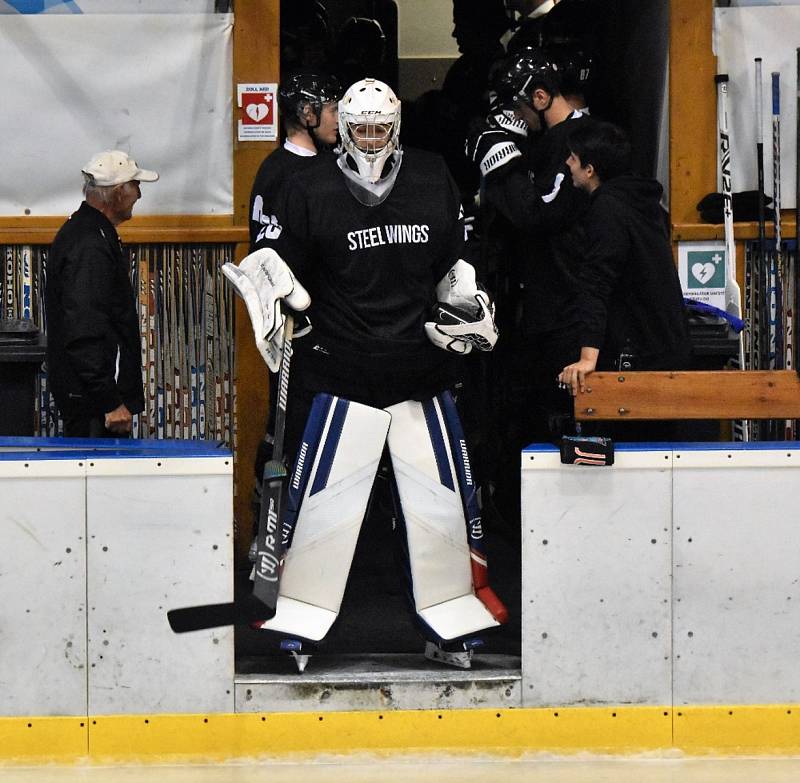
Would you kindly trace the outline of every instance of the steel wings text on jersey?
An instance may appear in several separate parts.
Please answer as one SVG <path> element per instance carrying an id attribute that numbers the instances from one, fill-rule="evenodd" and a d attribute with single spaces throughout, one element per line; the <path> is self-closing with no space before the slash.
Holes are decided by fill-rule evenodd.
<path id="1" fill-rule="evenodd" d="M 429 226 L 425 224 L 395 224 L 391 225 L 377 226 L 356 231 L 348 232 L 347 237 L 349 250 L 363 249 L 388 244 L 423 244 L 429 242 Z"/>
<path id="2" fill-rule="evenodd" d="M 364 249 L 389 244 L 426 244 L 429 240 L 429 226 L 425 224 L 395 224 L 367 228 L 347 233 L 348 246 L 350 250 Z M 282 227 L 274 215 L 267 216 L 259 213 L 258 218 L 264 227 L 258 235 L 257 241 L 263 238 L 277 239 L 282 232 Z"/>

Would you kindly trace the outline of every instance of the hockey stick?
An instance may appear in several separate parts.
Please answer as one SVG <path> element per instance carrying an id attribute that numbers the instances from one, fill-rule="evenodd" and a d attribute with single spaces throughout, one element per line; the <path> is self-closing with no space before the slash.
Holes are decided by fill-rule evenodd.
<path id="1" fill-rule="evenodd" d="M 798 270 L 797 260 L 800 253 L 800 47 L 796 51 L 796 122 L 795 139 L 796 143 L 795 152 L 796 169 L 795 190 L 795 245 L 793 259 L 790 263 L 791 299 L 794 313 L 800 313 L 800 304 L 797 300 L 797 296 L 800 291 L 800 287 L 795 276 Z M 800 376 L 800 363 L 793 343 L 792 350 L 792 364 Z"/>
<path id="2" fill-rule="evenodd" d="M 782 276 L 780 209 L 780 100 L 779 73 L 773 71 L 771 75 L 773 167 L 774 247 L 769 259 L 768 303 L 770 318 L 770 340 L 768 356 L 768 369 L 779 369 L 779 353 L 782 349 L 781 331 L 778 326 L 779 312 L 779 282 Z"/>
<path id="3" fill-rule="evenodd" d="M 718 91 L 718 127 L 720 172 L 723 201 L 724 230 L 726 257 L 725 305 L 727 313 L 742 318 L 742 298 L 736 272 L 736 250 L 732 206 L 732 186 L 731 149 L 728 122 L 728 108 L 727 103 L 729 78 L 727 74 L 720 74 L 715 77 Z M 735 440 L 749 441 L 749 428 L 747 420 L 734 423 Z M 739 335 L 738 365 L 740 370 L 745 368 L 744 345 L 744 330 Z"/>
<path id="4" fill-rule="evenodd" d="M 793 311 L 790 295 L 791 286 L 789 280 L 787 259 L 782 250 L 781 203 L 781 170 L 780 85 L 780 72 L 771 72 L 772 92 L 773 186 L 775 258 L 774 267 L 777 272 L 779 294 L 776 298 L 776 326 L 783 327 L 778 330 L 782 337 L 776 344 L 775 369 L 791 369 L 791 347 L 793 340 Z M 785 440 L 794 440 L 794 421 L 786 418 L 782 435 Z M 776 425 L 776 436 L 780 435 L 780 428 Z"/>
<path id="5" fill-rule="evenodd" d="M 757 167 L 758 207 L 758 252 L 759 260 L 757 278 L 758 288 L 756 306 L 759 312 L 759 329 L 757 349 L 758 353 L 758 369 L 769 353 L 769 316 L 767 300 L 768 292 L 768 267 L 766 247 L 766 221 L 765 182 L 763 144 L 763 104 L 762 81 L 762 58 L 755 58 L 756 144 Z"/>
<path id="6" fill-rule="evenodd" d="M 274 441 L 272 459 L 265 464 L 262 476 L 262 491 L 257 538 L 257 558 L 255 566 L 253 593 L 238 602 L 192 606 L 168 611 L 167 616 L 171 629 L 176 633 L 181 633 L 228 625 L 244 624 L 259 620 L 267 620 L 275 615 L 278 597 L 280 571 L 283 555 L 282 519 L 285 503 L 287 474 L 283 459 L 283 448 L 286 419 L 286 408 L 294 324 L 293 314 L 286 312 L 282 358 L 279 372 Z"/>

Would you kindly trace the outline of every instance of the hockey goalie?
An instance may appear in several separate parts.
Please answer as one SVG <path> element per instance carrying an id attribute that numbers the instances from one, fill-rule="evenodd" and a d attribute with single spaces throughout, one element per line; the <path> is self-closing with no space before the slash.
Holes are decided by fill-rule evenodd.
<path id="1" fill-rule="evenodd" d="M 295 175 L 278 202 L 274 228 L 238 266 L 223 270 L 246 301 L 259 349 L 273 373 L 280 369 L 286 306 L 301 313 L 308 333 L 293 344 L 285 424 L 286 455 L 293 461 L 282 524 L 283 560 L 275 616 L 257 625 L 286 639 L 290 651 L 324 639 L 338 615 L 361 526 L 382 455 L 387 454 L 394 500 L 394 524 L 407 564 L 404 575 L 428 657 L 465 668 L 470 665 L 472 639 L 507 620 L 507 611 L 489 585 L 480 512 L 465 439 L 451 390 L 462 371 L 463 357 L 474 350 L 491 351 L 497 339 L 492 302 L 476 282 L 474 268 L 461 259 L 465 228 L 457 190 L 440 156 L 399 146 L 400 103 L 389 86 L 370 78 L 351 85 L 339 103 L 340 146 Z"/>

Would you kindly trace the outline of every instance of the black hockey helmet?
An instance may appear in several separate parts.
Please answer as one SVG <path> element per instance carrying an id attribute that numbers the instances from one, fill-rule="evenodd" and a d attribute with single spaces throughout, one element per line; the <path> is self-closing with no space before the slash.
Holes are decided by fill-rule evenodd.
<path id="1" fill-rule="evenodd" d="M 545 50 L 548 58 L 557 65 L 560 75 L 561 92 L 566 94 L 585 93 L 593 75 L 594 65 L 594 59 L 591 53 L 577 40 L 567 41 L 548 45 Z"/>
<path id="2" fill-rule="evenodd" d="M 561 94 L 561 73 L 558 64 L 543 49 L 527 47 L 500 63 L 493 71 L 490 77 L 490 90 L 493 95 L 492 102 L 495 107 L 510 106 L 521 103 L 530 105 L 532 92 L 538 88 L 542 88 L 552 96 Z"/>
<path id="3" fill-rule="evenodd" d="M 317 72 L 305 71 L 292 74 L 281 83 L 278 93 L 279 108 L 284 117 L 301 118 L 306 105 L 310 105 L 319 120 L 323 105 L 338 102 L 341 98 L 344 91 L 338 79 L 334 76 Z"/>

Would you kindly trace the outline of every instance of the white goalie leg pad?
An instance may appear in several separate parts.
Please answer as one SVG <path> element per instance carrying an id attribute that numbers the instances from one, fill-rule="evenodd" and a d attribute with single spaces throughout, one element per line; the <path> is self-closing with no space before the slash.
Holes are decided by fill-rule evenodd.
<path id="1" fill-rule="evenodd" d="M 385 411 L 321 393 L 315 398 L 290 481 L 290 507 L 293 494 L 301 499 L 289 548 L 285 555 L 276 614 L 260 627 L 315 641 L 323 639 L 338 615 L 358 537 L 385 442 L 391 416 Z"/>
<path id="2" fill-rule="evenodd" d="M 463 453 L 454 453 L 440 397 L 421 403 L 410 400 L 387 408 L 392 417 L 388 442 L 408 546 L 409 566 L 416 611 L 424 623 L 444 641 L 453 640 L 500 624 L 473 591 L 470 554 L 464 508 L 457 469 L 460 463 L 470 470 L 465 446 L 460 442 Z"/>

